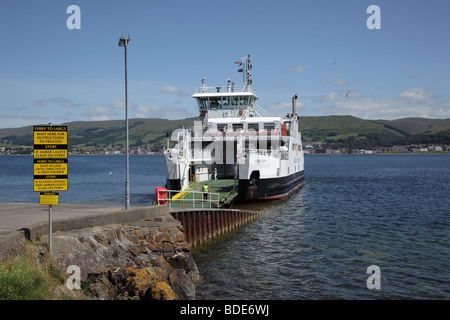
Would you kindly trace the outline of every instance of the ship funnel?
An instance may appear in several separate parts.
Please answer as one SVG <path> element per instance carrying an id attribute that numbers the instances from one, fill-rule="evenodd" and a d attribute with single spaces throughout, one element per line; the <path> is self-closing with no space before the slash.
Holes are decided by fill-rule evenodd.
<path id="1" fill-rule="evenodd" d="M 297 95 L 294 95 L 292 98 L 292 115 L 293 117 L 296 116 L 296 105 Z"/>

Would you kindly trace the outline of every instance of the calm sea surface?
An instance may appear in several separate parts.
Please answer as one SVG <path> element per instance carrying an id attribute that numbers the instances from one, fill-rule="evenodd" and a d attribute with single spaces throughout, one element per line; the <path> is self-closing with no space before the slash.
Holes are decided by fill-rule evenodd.
<path id="1" fill-rule="evenodd" d="M 230 234 L 194 249 L 193 253 L 202 278 L 196 289 L 198 299 L 450 299 L 450 155 L 307 155 L 305 159 L 306 185 L 287 200 L 265 203 L 262 217 Z M 124 201 L 125 156 L 71 156 L 69 160 L 69 191 L 60 193 L 60 203 L 76 203 L 122 205 Z M 0 158 L 0 202 L 39 202 L 39 192 L 33 192 L 33 160 L 31 156 L 4 157 Z M 144 206 L 154 200 L 154 189 L 165 184 L 163 156 L 130 156 L 130 171 L 131 206 Z M 374 264 L 380 268 L 380 289 L 367 289 L 367 268 Z"/>

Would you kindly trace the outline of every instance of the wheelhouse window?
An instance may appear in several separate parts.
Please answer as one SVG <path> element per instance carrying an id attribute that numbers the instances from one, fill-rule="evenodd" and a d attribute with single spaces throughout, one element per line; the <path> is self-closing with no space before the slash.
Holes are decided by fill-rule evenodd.
<path id="1" fill-rule="evenodd" d="M 207 98 L 197 98 L 197 101 L 200 109 L 205 110 L 208 108 L 208 102 Z"/>
<path id="2" fill-rule="evenodd" d="M 198 105 L 201 110 L 218 109 L 233 109 L 237 108 L 244 109 L 249 107 L 253 102 L 253 98 L 246 96 L 219 96 L 217 97 L 201 97 L 197 98 Z"/>
<path id="3" fill-rule="evenodd" d="M 245 107 L 243 108 L 248 107 L 249 103 L 249 97 L 243 96 L 241 97 L 239 97 L 239 107 Z"/>

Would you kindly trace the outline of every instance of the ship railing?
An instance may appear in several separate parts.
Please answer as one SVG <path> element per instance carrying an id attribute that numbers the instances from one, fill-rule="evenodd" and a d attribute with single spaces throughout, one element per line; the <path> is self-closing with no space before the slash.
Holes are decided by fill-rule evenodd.
<path id="1" fill-rule="evenodd" d="M 278 150 L 268 149 L 248 149 L 248 153 L 250 154 L 254 154 L 260 156 L 267 156 L 278 157 L 279 153 L 279 151 Z"/>
<path id="2" fill-rule="evenodd" d="M 254 109 L 256 114 L 260 117 L 264 117 L 266 115 L 266 111 L 261 107 L 258 104 L 254 103 Z"/>
<path id="3" fill-rule="evenodd" d="M 198 141 L 217 140 L 221 140 L 225 137 L 239 136 L 250 137 L 258 137 L 262 138 L 266 137 L 272 139 L 277 138 L 281 135 L 280 131 L 271 130 L 269 131 L 231 131 L 225 131 L 225 132 L 217 130 L 209 130 L 204 132 L 204 134 L 200 137 L 192 137 L 190 141 Z"/>
<path id="4" fill-rule="evenodd" d="M 230 87 L 224 86 L 216 86 L 212 87 L 206 86 L 198 86 L 196 89 L 196 93 L 217 93 L 238 92 L 255 92 L 255 90 L 249 86 L 245 85 L 235 85 Z"/>
<path id="5" fill-rule="evenodd" d="M 175 207 L 173 208 L 219 208 L 220 204 L 220 193 L 206 192 L 197 191 L 191 190 L 182 191 L 176 190 L 165 190 L 167 196 L 164 201 L 168 201 L 167 202 L 169 208 Z M 207 194 L 206 199 L 203 195 Z"/>

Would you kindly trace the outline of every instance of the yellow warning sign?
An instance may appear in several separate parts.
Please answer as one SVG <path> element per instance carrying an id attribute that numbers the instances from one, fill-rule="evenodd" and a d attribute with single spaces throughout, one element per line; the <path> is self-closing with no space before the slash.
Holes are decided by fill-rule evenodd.
<path id="1" fill-rule="evenodd" d="M 58 205 L 59 203 L 59 193 L 52 193 L 48 192 L 48 193 L 41 192 L 40 195 L 40 204 L 43 205 Z"/>
<path id="2" fill-rule="evenodd" d="M 33 126 L 34 142 L 34 191 L 45 191 L 49 192 L 56 191 L 68 191 L 68 176 L 67 143 L 68 139 L 67 134 L 67 126 L 53 126 Z M 56 200 L 47 200 L 51 202 Z"/>
<path id="3" fill-rule="evenodd" d="M 67 163 L 67 159 L 35 159 L 34 162 L 34 175 L 67 175 L 68 171 L 67 169 L 68 165 Z"/>
<path id="4" fill-rule="evenodd" d="M 34 154 L 34 158 L 67 158 L 68 152 L 67 154 L 67 149 L 37 149 L 35 145 Z"/>
<path id="5" fill-rule="evenodd" d="M 34 131 L 34 144 L 40 144 L 44 145 L 47 144 L 62 145 L 67 144 L 67 131 L 56 132 L 52 131 Z"/>
<path id="6" fill-rule="evenodd" d="M 34 191 L 67 191 L 68 189 L 68 181 L 67 177 L 63 178 L 58 178 L 57 176 L 53 176 L 49 175 L 51 176 L 44 176 L 42 177 L 47 177 L 42 179 L 35 176 L 34 183 Z"/>

